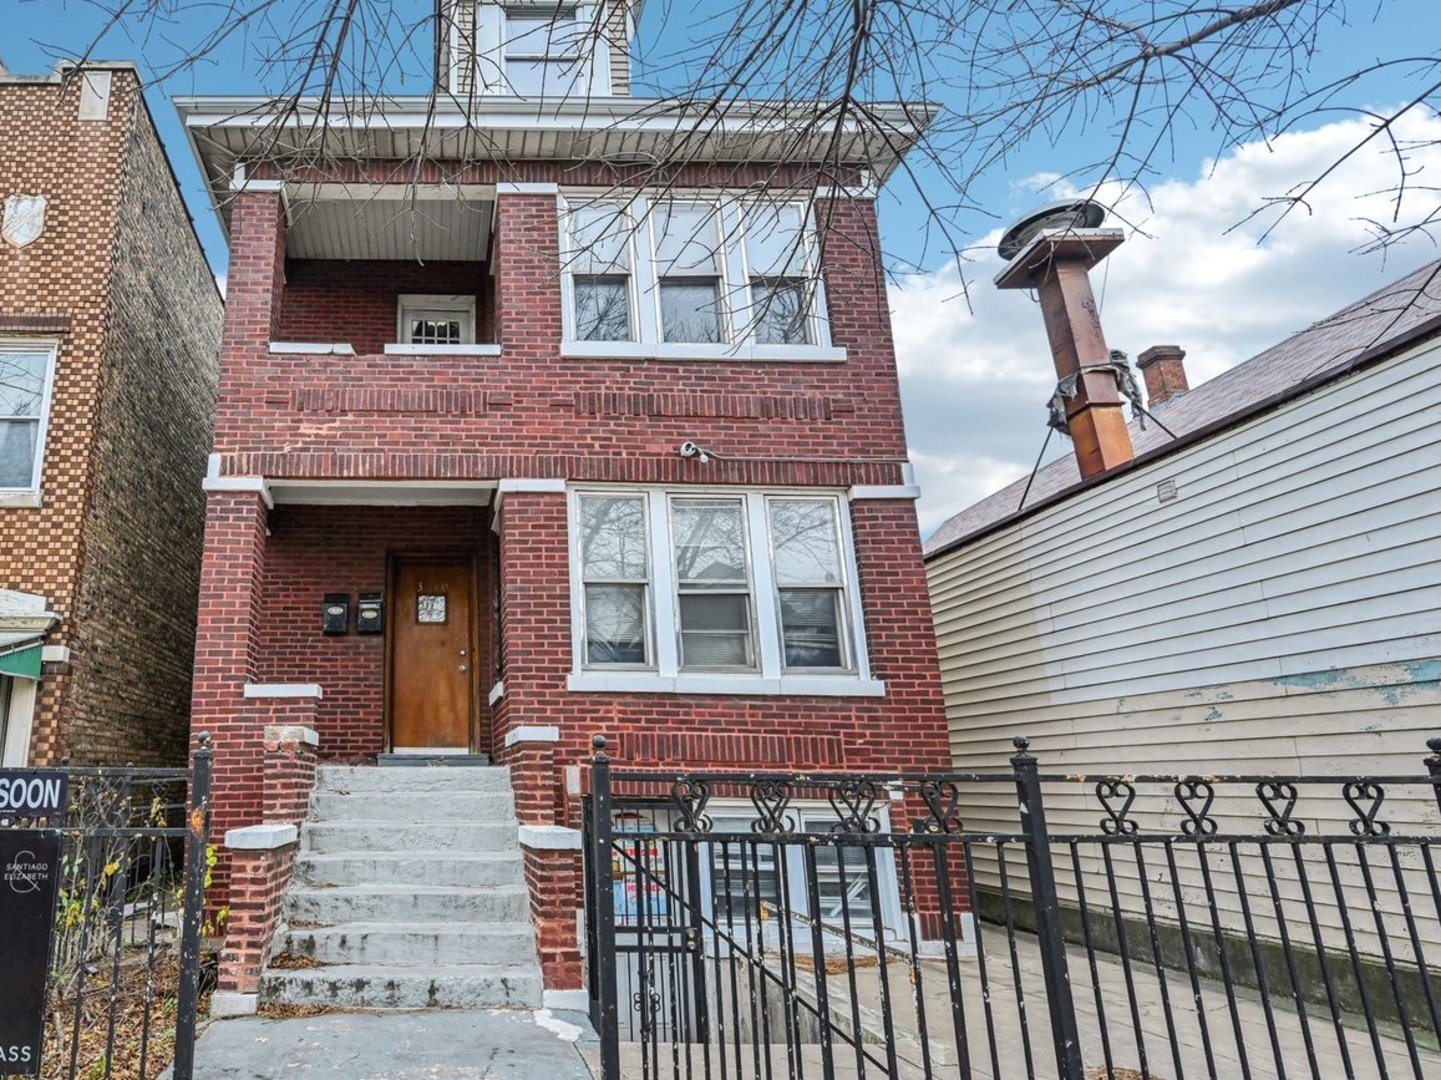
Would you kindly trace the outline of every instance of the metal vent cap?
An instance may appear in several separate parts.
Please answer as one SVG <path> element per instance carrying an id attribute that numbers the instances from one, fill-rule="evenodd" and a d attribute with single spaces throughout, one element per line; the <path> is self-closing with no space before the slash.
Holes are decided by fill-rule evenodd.
<path id="1" fill-rule="evenodd" d="M 1007 230 L 998 244 L 997 251 L 1004 260 L 1011 261 L 1037 235 L 1046 230 L 1094 229 L 1102 224 L 1106 216 L 1106 210 L 1093 200 L 1061 200 L 1046 204 L 1023 215 Z"/>

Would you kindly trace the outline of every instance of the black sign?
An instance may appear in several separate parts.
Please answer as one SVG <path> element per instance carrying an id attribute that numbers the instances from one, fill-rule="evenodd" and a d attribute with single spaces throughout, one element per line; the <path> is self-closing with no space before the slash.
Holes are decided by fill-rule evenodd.
<path id="1" fill-rule="evenodd" d="M 61 817 L 65 812 L 68 775 L 64 770 L 21 769 L 17 770 L 0 770 L 0 818 L 12 818 Z"/>
<path id="2" fill-rule="evenodd" d="M 38 1076 L 45 1009 L 46 978 L 60 873 L 60 832 L 48 830 L 0 830 L 0 927 L 4 928 L 0 935 L 0 1075 Z"/>

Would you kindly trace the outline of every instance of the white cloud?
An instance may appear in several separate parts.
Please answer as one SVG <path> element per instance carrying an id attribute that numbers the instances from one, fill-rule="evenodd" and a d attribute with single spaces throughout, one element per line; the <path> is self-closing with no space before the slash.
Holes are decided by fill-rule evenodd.
<path id="1" fill-rule="evenodd" d="M 1196 179 L 1172 178 L 1151 186 L 1149 194 L 1103 192 L 1102 201 L 1116 205 L 1110 223 L 1134 226 L 1127 242 L 1093 273 L 1109 345 L 1135 355 L 1153 344 L 1178 344 L 1187 350 L 1187 370 L 1194 386 L 1436 256 L 1436 247 L 1420 235 L 1384 254 L 1355 254 L 1372 237 L 1365 219 L 1389 219 L 1397 166 L 1384 147 L 1365 150 L 1341 168 L 1308 202 L 1261 239 L 1275 213 L 1238 225 L 1258 206 L 1320 172 L 1359 140 L 1367 128 L 1358 119 L 1248 145 L 1204 168 Z M 911 452 L 924 493 L 919 509 L 924 533 L 972 502 L 1029 472 L 1046 434 L 1044 405 L 1055 378 L 1038 308 L 1029 293 L 996 291 L 990 280 L 1002 265 L 993 250 L 1000 230 L 982 239 L 986 254 L 965 270 L 971 293 L 969 310 L 956 267 L 906 279 L 892 289 L 893 319 Z M 1441 116 L 1408 118 L 1398 134 L 1412 146 L 1414 207 L 1433 207 L 1441 171 Z M 1046 176 L 1017 184 L 1015 212 L 1070 191 L 1035 192 Z M 1047 457 L 1070 448 L 1056 436 Z"/>

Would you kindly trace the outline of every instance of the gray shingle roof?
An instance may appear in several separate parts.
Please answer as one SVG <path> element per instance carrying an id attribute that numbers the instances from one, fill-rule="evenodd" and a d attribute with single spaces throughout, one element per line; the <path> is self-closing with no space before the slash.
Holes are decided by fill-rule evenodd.
<path id="1" fill-rule="evenodd" d="M 1231 418 L 1238 419 L 1256 405 L 1338 371 L 1359 357 L 1404 341 L 1441 316 L 1441 263 L 1440 259 L 1354 303 L 1168 403 L 1157 415 L 1178 439 Z M 944 522 L 923 545 L 929 556 L 1018 512 L 1026 481 L 1022 479 L 974 504 Z M 1083 489 L 1074 456 L 1068 454 L 1040 468 L 1025 499 L 1027 508 L 1065 496 L 1069 488 Z M 1144 432 L 1133 421 L 1130 431 L 1137 456 L 1158 451 L 1175 440 L 1151 421 Z"/>

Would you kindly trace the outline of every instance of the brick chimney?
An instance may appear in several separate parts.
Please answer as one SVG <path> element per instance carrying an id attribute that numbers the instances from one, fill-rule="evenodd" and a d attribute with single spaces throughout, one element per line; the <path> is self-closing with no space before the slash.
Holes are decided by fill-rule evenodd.
<path id="1" fill-rule="evenodd" d="M 1156 345 L 1145 350 L 1138 356 L 1137 365 L 1143 374 L 1149 408 L 1154 410 L 1167 402 L 1188 392 L 1189 386 L 1183 362 L 1186 352 L 1177 345 Z"/>
<path id="2" fill-rule="evenodd" d="M 1089 277 L 1089 271 L 1125 240 L 1121 230 L 1097 228 L 1105 214 L 1095 203 L 1079 202 L 1052 205 L 1025 217 L 1008 231 L 998 250 L 1010 263 L 994 280 L 999 289 L 1032 289 L 1037 290 L 1065 409 L 1067 425 L 1082 478 L 1087 478 L 1131 461 L 1134 455 L 1117 380 L 1111 363 Z"/>

